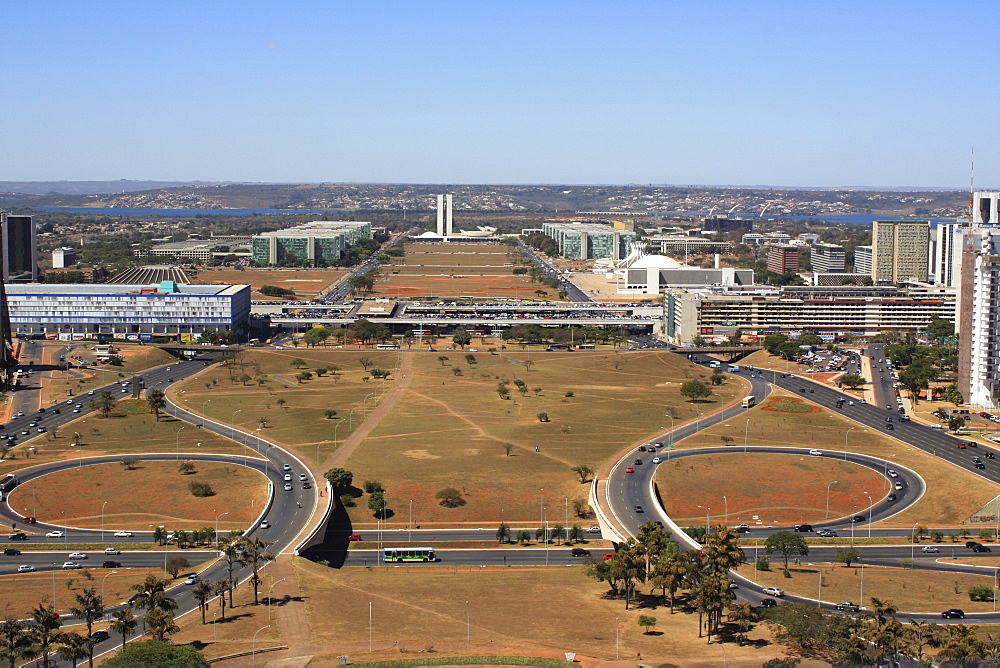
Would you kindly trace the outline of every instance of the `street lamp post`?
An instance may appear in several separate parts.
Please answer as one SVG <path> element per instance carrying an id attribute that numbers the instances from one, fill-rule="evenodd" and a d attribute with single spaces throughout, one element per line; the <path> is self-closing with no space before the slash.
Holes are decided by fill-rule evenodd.
<path id="1" fill-rule="evenodd" d="M 218 528 L 219 518 L 224 515 L 229 514 L 229 511 L 226 511 L 216 516 L 215 521 L 215 529 L 216 549 L 218 550 L 220 542 Z"/>
<path id="2" fill-rule="evenodd" d="M 869 509 L 868 532 L 868 537 L 871 538 L 871 530 L 872 518 L 873 504 L 872 497 L 866 492 L 863 493 L 868 497 L 870 504 Z"/>
<path id="3" fill-rule="evenodd" d="M 179 434 L 183 429 L 187 427 L 187 425 L 183 425 L 178 429 L 176 433 L 175 444 L 175 459 L 179 460 Z"/>
<path id="4" fill-rule="evenodd" d="M 914 548 L 917 538 L 917 528 L 919 521 L 914 523 L 911 539 L 911 563 L 914 558 Z"/>
<path id="5" fill-rule="evenodd" d="M 847 461 L 847 457 L 848 453 L 847 449 L 848 447 L 848 439 L 849 433 L 856 427 L 851 427 L 846 431 L 845 436 L 844 457 L 844 461 Z"/>
<path id="6" fill-rule="evenodd" d="M 203 404 L 203 408 L 202 413 L 204 415 L 206 410 L 207 404 L 207 403 L 211 401 L 211 399 L 207 399 Z"/>
<path id="7" fill-rule="evenodd" d="M 254 635 L 252 641 L 252 650 L 251 654 L 252 662 L 252 666 L 255 666 L 255 643 L 256 635 L 261 631 L 272 626 L 269 624 L 260 628 Z"/>
<path id="8" fill-rule="evenodd" d="M 413 501 L 411 498 L 409 501 L 409 515 L 408 528 L 409 532 L 408 537 L 408 542 L 412 542 L 412 526 L 413 528 L 412 519 L 412 509 Z"/>
<path id="9" fill-rule="evenodd" d="M 748 430 L 750 419 L 747 419 L 746 421 L 744 439 L 744 453 L 748 452 L 747 451 L 747 446 Z"/>
<path id="10" fill-rule="evenodd" d="M 102 516 L 101 543 L 105 542 L 105 517 L 104 512 L 107 501 L 102 502 L 102 508 L 101 512 Z"/>
<path id="11" fill-rule="evenodd" d="M 836 480 L 832 481 L 828 484 L 827 496 L 826 501 L 826 510 L 825 519 L 828 519 L 829 515 L 829 507 L 830 493 L 832 485 L 840 482 Z"/>
<path id="12" fill-rule="evenodd" d="M 723 495 L 724 502 L 725 506 L 725 524 L 728 528 L 728 501 L 726 495 Z"/>
<path id="13" fill-rule="evenodd" d="M 672 447 L 673 443 L 674 418 L 669 414 L 665 414 L 671 421 L 671 430 L 668 434 L 668 450 Z M 669 451 L 668 454 L 669 457 Z"/>
<path id="14" fill-rule="evenodd" d="M 271 606 L 273 602 L 271 594 L 275 585 L 285 580 L 287 578 L 283 578 L 279 580 L 274 582 L 273 582 L 269 588 L 268 595 L 268 619 L 270 622 Z"/>
<path id="15" fill-rule="evenodd" d="M 102 582 L 102 600 L 104 600 L 106 579 L 111 575 L 115 574 L 119 571 L 115 570 L 112 570 L 103 577 Z"/>
<path id="16" fill-rule="evenodd" d="M 317 443 L 316 462 L 318 466 L 320 463 L 320 446 L 324 443 L 329 442 L 329 440 L 324 440 Z"/>
<path id="17" fill-rule="evenodd" d="M 235 418 L 238 413 L 242 411 L 242 409 L 236 409 L 232 415 L 231 420 L 231 435 L 235 435 Z"/>
<path id="18" fill-rule="evenodd" d="M 708 507 L 699 505 L 696 507 L 700 508 L 704 508 L 706 511 L 706 539 L 710 530 L 709 523 L 709 515 L 710 507 Z"/>

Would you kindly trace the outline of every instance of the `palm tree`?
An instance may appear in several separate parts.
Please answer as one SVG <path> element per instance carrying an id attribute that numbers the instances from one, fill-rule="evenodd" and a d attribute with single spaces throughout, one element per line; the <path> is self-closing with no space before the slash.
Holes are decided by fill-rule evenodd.
<path id="1" fill-rule="evenodd" d="M 59 615 L 51 604 L 47 605 L 40 604 L 31 610 L 32 623 L 30 627 L 31 637 L 43 659 L 43 666 L 48 666 L 49 649 L 53 642 L 58 642 L 59 635 L 57 631 L 62 625 Z"/>
<path id="2" fill-rule="evenodd" d="M 138 624 L 138 623 L 131 609 L 127 607 L 115 613 L 109 627 L 112 632 L 122 635 L 122 647 L 125 646 L 128 636 L 132 635 Z"/>
<path id="3" fill-rule="evenodd" d="M 227 581 L 229 585 L 227 590 L 229 594 L 229 607 L 233 607 L 234 572 L 236 565 L 241 563 L 243 547 L 243 536 L 231 536 L 220 541 L 219 547 L 225 559 L 227 568 Z"/>
<path id="4" fill-rule="evenodd" d="M 250 581 L 254 589 L 254 606 L 259 604 L 258 596 L 259 588 L 261 581 L 258 573 L 259 569 L 263 563 L 274 560 L 274 555 L 266 550 L 267 546 L 271 545 L 274 541 L 264 541 L 258 538 L 249 538 L 243 537 L 242 542 L 243 552 L 240 558 L 240 563 L 251 568 L 252 574 Z"/>
<path id="5" fill-rule="evenodd" d="M 59 657 L 72 662 L 72 665 L 76 665 L 78 661 L 88 658 L 92 660 L 93 644 L 89 635 L 85 636 L 78 633 L 64 633 L 59 635 L 58 640 L 62 645 L 58 651 Z"/>
<path id="6" fill-rule="evenodd" d="M 146 401 L 150 409 L 155 415 L 157 422 L 159 419 L 160 411 L 164 409 L 167 403 L 163 390 L 155 389 L 147 394 Z"/>
<path id="7" fill-rule="evenodd" d="M 947 661 L 964 662 L 972 665 L 982 659 L 982 648 L 976 634 L 977 626 L 952 625 L 940 627 L 938 643 L 941 647 L 938 658 Z"/>
<path id="8" fill-rule="evenodd" d="M 906 631 L 906 636 L 910 640 L 909 657 L 918 660 L 922 659 L 924 646 L 934 639 L 937 634 L 937 625 L 911 619 L 910 624 Z"/>
<path id="9" fill-rule="evenodd" d="M 195 587 L 193 591 L 194 597 L 199 601 L 201 612 L 203 625 L 206 624 L 206 610 L 208 606 L 208 602 L 213 593 L 213 585 L 209 582 L 202 579 Z"/>
<path id="10" fill-rule="evenodd" d="M 223 579 L 214 583 L 213 588 L 213 592 L 218 595 L 221 607 L 221 616 L 223 621 L 225 621 L 226 595 L 227 591 L 231 595 L 232 590 L 229 579 Z"/>
<path id="11" fill-rule="evenodd" d="M 166 635 L 178 632 L 180 629 L 174 622 L 174 618 L 172 614 L 158 607 L 154 607 L 147 613 L 145 621 L 149 628 L 151 636 L 154 640 L 163 641 Z"/>
<path id="12" fill-rule="evenodd" d="M 132 586 L 132 590 L 140 593 L 134 603 L 135 607 L 150 611 L 154 609 L 159 609 L 164 612 L 171 612 L 179 607 L 175 600 L 166 596 L 166 587 L 171 580 L 161 580 L 153 574 L 148 574 L 143 582 Z M 149 614 L 143 620 L 144 629 L 149 621 Z"/>
<path id="13" fill-rule="evenodd" d="M 17 619 L 7 616 L 0 624 L 0 656 L 8 661 L 9 668 L 14 668 L 19 661 L 31 658 L 33 656 L 31 636 L 25 624 Z"/>
<path id="14" fill-rule="evenodd" d="M 655 586 L 662 589 L 664 598 L 669 593 L 670 614 L 674 613 L 674 603 L 676 591 L 684 584 L 690 567 L 690 559 L 676 548 L 676 544 L 671 543 L 665 553 L 658 561 L 654 570 L 654 582 Z"/>
<path id="15" fill-rule="evenodd" d="M 721 622 L 722 611 L 735 599 L 735 595 L 729 587 L 731 580 L 723 574 L 713 573 L 705 577 L 699 588 L 696 599 L 696 603 L 700 613 L 704 613 L 706 617 L 706 628 L 708 640 L 710 643 L 712 635 Z"/>
<path id="16" fill-rule="evenodd" d="M 69 612 L 85 623 L 86 627 L 86 639 L 88 643 L 93 630 L 93 624 L 102 618 L 105 610 L 103 597 L 97 594 L 96 588 L 91 588 L 75 594 L 76 605 L 69 607 Z M 88 667 L 93 668 L 93 645 L 89 644 Z"/>
<path id="17" fill-rule="evenodd" d="M 739 631 L 737 636 L 739 645 L 742 646 L 746 640 L 746 635 L 755 621 L 757 621 L 757 616 L 749 602 L 743 602 L 733 605 L 730 609 L 729 616 L 729 620 L 735 623 Z"/>
<path id="18" fill-rule="evenodd" d="M 166 541 L 168 534 L 166 530 L 163 527 L 159 526 L 154 529 L 153 535 L 153 539 L 158 545 L 162 545 Z"/>
<path id="19" fill-rule="evenodd" d="M 716 573 L 723 573 L 740 565 L 745 562 L 745 554 L 738 544 L 735 535 L 723 527 L 708 536 L 703 547 L 704 556 L 703 561 L 710 570 Z"/>

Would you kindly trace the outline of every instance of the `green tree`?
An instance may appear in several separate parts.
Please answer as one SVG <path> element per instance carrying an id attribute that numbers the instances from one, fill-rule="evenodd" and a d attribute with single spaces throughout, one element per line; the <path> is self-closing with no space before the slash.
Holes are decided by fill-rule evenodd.
<path id="1" fill-rule="evenodd" d="M 471 366 L 476 364 L 477 361 L 475 355 L 474 355 L 470 353 L 465 355 L 465 359 L 467 363 Z"/>
<path id="2" fill-rule="evenodd" d="M 499 383 L 496 389 L 499 397 L 504 400 L 509 399 L 510 391 L 507 386 L 503 383 Z"/>
<path id="3" fill-rule="evenodd" d="M 25 623 L 8 615 L 0 624 L 0 658 L 5 659 L 8 664 L 9 668 L 14 668 L 19 662 L 33 657 L 35 653 L 32 649 L 32 639 L 28 628 Z"/>
<path id="4" fill-rule="evenodd" d="M 454 344 L 460 346 L 458 347 L 463 348 L 471 342 L 471 334 L 463 328 L 458 328 L 453 333 L 452 339 Z"/>
<path id="5" fill-rule="evenodd" d="M 172 556 L 167 561 L 165 570 L 172 578 L 176 579 L 181 571 L 191 567 L 191 565 L 188 559 L 182 556 Z"/>
<path id="6" fill-rule="evenodd" d="M 734 569 L 745 562 L 745 554 L 739 546 L 736 535 L 723 528 L 708 535 L 704 541 L 702 551 L 704 555 L 702 565 L 714 573 L 723 574 L 730 569 Z"/>
<path id="7" fill-rule="evenodd" d="M 591 467 L 581 464 L 571 468 L 571 469 L 580 479 L 581 484 L 585 484 L 594 475 L 594 471 Z"/>
<path id="8" fill-rule="evenodd" d="M 536 417 L 538 418 L 539 422 L 548 422 L 550 421 L 547 412 L 539 412 Z"/>
<path id="9" fill-rule="evenodd" d="M 213 488 L 209 483 L 197 481 L 191 481 L 188 486 L 192 495 L 201 498 L 213 496 L 215 493 Z"/>
<path id="10" fill-rule="evenodd" d="M 980 585 L 969 587 L 968 594 L 971 601 L 993 601 L 993 591 L 991 587 Z"/>
<path id="11" fill-rule="evenodd" d="M 96 588 L 86 588 L 74 595 L 75 603 L 69 608 L 69 612 L 85 624 L 86 628 L 86 635 L 85 639 L 88 643 L 86 647 L 89 651 L 85 653 L 83 657 L 72 657 L 77 659 L 87 657 L 88 665 L 92 668 L 93 664 L 93 646 L 88 642 L 93 631 L 93 625 L 103 617 L 105 610 L 103 597 L 97 594 Z"/>
<path id="12" fill-rule="evenodd" d="M 133 457 L 125 457 L 120 460 L 120 462 L 126 470 L 134 470 L 139 460 Z"/>
<path id="13" fill-rule="evenodd" d="M 333 419 L 337 417 L 338 411 L 334 409 L 329 409 L 329 408 L 324 410 L 324 414 L 327 419 Z"/>
<path id="14" fill-rule="evenodd" d="M 353 474 L 348 470 L 341 468 L 335 468 L 327 471 L 324 476 L 331 484 L 333 492 L 338 496 L 352 491 Z"/>
<path id="15" fill-rule="evenodd" d="M 62 645 L 57 652 L 59 658 L 69 661 L 74 666 L 80 661 L 84 659 L 90 659 L 90 664 L 92 667 L 92 660 L 93 644 L 90 639 L 89 635 L 85 636 L 78 633 L 69 632 L 60 634 L 58 640 Z"/>
<path id="16" fill-rule="evenodd" d="M 501 522 L 498 529 L 496 533 L 496 538 L 498 542 L 502 544 L 510 541 L 511 533 L 509 526 L 505 523 Z"/>
<path id="17" fill-rule="evenodd" d="M 384 518 L 385 512 L 387 505 L 384 496 L 384 492 L 380 490 L 377 490 L 370 494 L 368 501 L 368 508 L 373 512 L 376 517 Z"/>
<path id="18" fill-rule="evenodd" d="M 154 529 L 153 534 L 153 538 L 154 542 L 158 545 L 163 545 L 166 540 L 168 536 L 166 529 L 161 526 L 159 526 Z"/>
<path id="19" fill-rule="evenodd" d="M 30 614 L 31 622 L 29 628 L 32 642 L 42 657 L 43 665 L 48 665 L 49 650 L 52 644 L 59 641 L 58 629 L 63 625 L 60 617 L 51 604 L 45 605 L 40 603 L 32 609 Z"/>
<path id="20" fill-rule="evenodd" d="M 449 360 L 449 356 L 441 355 L 437 357 L 438 361 L 440 362 L 442 366 L 445 366 L 445 363 Z"/>
<path id="21" fill-rule="evenodd" d="M 527 544 L 530 540 L 530 532 L 526 529 L 519 529 L 517 535 L 517 542 L 520 544 Z"/>
<path id="22" fill-rule="evenodd" d="M 645 634 L 649 634 L 654 626 L 655 627 L 657 621 L 655 617 L 644 615 L 640 615 L 638 618 L 638 625 L 645 630 L 642 632 Z"/>
<path id="23" fill-rule="evenodd" d="M 712 386 L 720 386 L 724 383 L 725 377 L 723 373 L 719 369 L 715 369 L 710 377 L 710 382 Z"/>
<path id="24" fill-rule="evenodd" d="M 309 365 L 301 358 L 294 358 L 290 363 L 290 365 L 298 369 L 301 369 Z"/>
<path id="25" fill-rule="evenodd" d="M 159 640 L 149 640 L 130 643 L 121 650 L 118 654 L 102 663 L 102 667 L 113 668 L 135 668 L 141 666 L 173 666 L 187 668 L 206 668 L 210 665 L 203 655 L 191 645 L 175 645 Z"/>
<path id="26" fill-rule="evenodd" d="M 766 540 L 765 545 L 765 553 L 770 554 L 777 552 L 783 555 L 784 561 L 784 568 L 788 569 L 788 557 L 793 554 L 804 556 L 809 555 L 809 548 L 801 534 L 797 532 L 785 531 L 780 531 L 770 535 Z"/>
<path id="27" fill-rule="evenodd" d="M 693 402 L 706 399 L 712 395 L 712 391 L 710 387 L 698 380 L 693 380 L 685 383 L 681 386 L 680 394 Z"/>
<path id="28" fill-rule="evenodd" d="M 687 555 L 679 551 L 675 543 L 670 543 L 657 560 L 653 571 L 652 582 L 655 587 L 662 589 L 662 596 L 666 600 L 669 594 L 670 614 L 673 614 L 675 596 L 677 591 L 685 582 L 690 566 L 690 560 Z"/>
<path id="29" fill-rule="evenodd" d="M 946 319 L 936 318 L 927 325 L 927 332 L 938 339 L 945 339 L 954 335 L 954 324 Z"/>
<path id="30" fill-rule="evenodd" d="M 117 402 L 113 394 L 109 391 L 105 390 L 96 398 L 89 402 L 88 406 L 91 410 L 98 411 L 106 418 L 109 417 Z"/>
<path id="31" fill-rule="evenodd" d="M 147 394 L 146 398 L 146 402 L 151 412 L 153 412 L 158 422 L 160 413 L 166 406 L 167 402 L 166 397 L 163 391 L 158 389 L 154 389 Z"/>
<path id="32" fill-rule="evenodd" d="M 164 612 L 171 612 L 177 608 L 177 602 L 166 595 L 166 588 L 171 581 L 158 578 L 153 574 L 148 574 L 143 582 L 132 586 L 132 590 L 139 593 L 132 606 L 140 609 L 150 611 L 154 609 L 159 609 Z M 148 625 L 148 614 L 146 622 Z"/>
<path id="33" fill-rule="evenodd" d="M 178 470 L 180 474 L 185 475 L 189 475 L 195 472 L 195 466 L 192 462 L 186 461 L 178 465 Z"/>
<path id="34" fill-rule="evenodd" d="M 263 564 L 274 560 L 275 555 L 266 549 L 274 542 L 254 538 L 240 537 L 239 544 L 242 548 L 240 563 L 251 568 L 252 573 L 250 581 L 254 589 L 254 605 L 259 605 L 258 593 L 261 582 L 259 571 Z"/>
<path id="35" fill-rule="evenodd" d="M 465 505 L 466 502 L 459 491 L 457 489 L 448 487 L 436 493 L 435 498 L 440 499 L 440 505 L 444 506 L 448 508 L 453 508 Z"/>
<path id="36" fill-rule="evenodd" d="M 734 605 L 730 608 L 729 615 L 729 621 L 737 626 L 737 639 L 740 646 L 744 645 L 746 641 L 746 636 L 753 624 L 757 619 L 756 614 L 750 602 L 742 602 Z"/>
<path id="37" fill-rule="evenodd" d="M 948 421 L 948 429 L 955 433 L 959 433 L 966 425 L 966 419 L 960 416 L 951 417 Z"/>
<path id="38" fill-rule="evenodd" d="M 838 379 L 838 382 L 842 385 L 854 390 L 866 384 L 866 380 L 862 376 L 855 374 L 845 374 Z"/>
<path id="39" fill-rule="evenodd" d="M 217 581 L 213 585 L 213 591 L 218 596 L 221 609 L 221 619 L 225 621 L 226 596 L 227 592 L 231 599 L 233 588 L 231 584 L 231 574 L 228 578 Z"/>
<path id="40" fill-rule="evenodd" d="M 850 568 L 853 563 L 861 561 L 862 556 L 860 551 L 854 548 L 840 548 L 835 551 L 835 558 L 837 562 L 844 563 L 846 567 Z"/>
<path id="41" fill-rule="evenodd" d="M 213 586 L 208 580 L 200 580 L 192 591 L 193 595 L 199 602 L 199 607 L 201 611 L 202 621 L 203 625 L 206 624 L 206 613 L 209 602 L 213 594 Z"/>

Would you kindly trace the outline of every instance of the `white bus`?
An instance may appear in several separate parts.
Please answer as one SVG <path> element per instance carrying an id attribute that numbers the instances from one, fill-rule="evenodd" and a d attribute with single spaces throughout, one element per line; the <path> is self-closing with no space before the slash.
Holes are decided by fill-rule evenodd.
<path id="1" fill-rule="evenodd" d="M 377 344 L 376 349 L 379 350 L 399 350 L 400 346 L 398 344 L 384 343 L 382 344 Z"/>

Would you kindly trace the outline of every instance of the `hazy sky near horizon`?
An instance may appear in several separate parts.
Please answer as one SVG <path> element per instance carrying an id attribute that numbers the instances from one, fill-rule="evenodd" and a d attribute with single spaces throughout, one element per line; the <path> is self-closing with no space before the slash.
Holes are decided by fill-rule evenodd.
<path id="1" fill-rule="evenodd" d="M 984 1 L 694 1 L 344 1 L 108 1 L 0 3 L 0 18 L 6 37 L 0 60 L 3 130 L 0 134 L 0 180 L 83 180 L 126 179 L 321 182 L 708 184 L 712 185 L 969 187 L 970 150 L 976 149 L 976 188 L 1000 188 L 1000 48 L 995 33 L 1000 4 Z"/>

